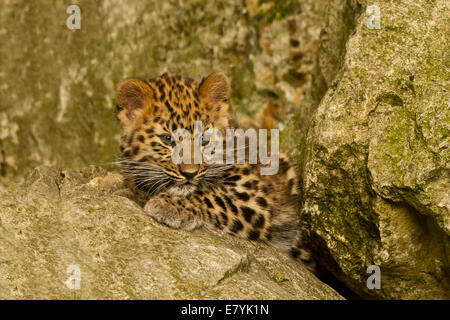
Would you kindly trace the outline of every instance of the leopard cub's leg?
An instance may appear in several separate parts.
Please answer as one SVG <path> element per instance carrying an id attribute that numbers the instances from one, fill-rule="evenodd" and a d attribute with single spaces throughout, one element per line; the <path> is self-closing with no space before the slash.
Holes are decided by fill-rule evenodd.
<path id="1" fill-rule="evenodd" d="M 149 215 L 159 222 L 173 228 L 182 229 L 190 231 L 198 228 L 202 226 L 202 221 L 199 217 L 195 215 L 191 203 L 188 202 L 185 197 L 174 196 L 167 193 L 161 193 L 147 201 L 144 207 L 144 211 Z"/>

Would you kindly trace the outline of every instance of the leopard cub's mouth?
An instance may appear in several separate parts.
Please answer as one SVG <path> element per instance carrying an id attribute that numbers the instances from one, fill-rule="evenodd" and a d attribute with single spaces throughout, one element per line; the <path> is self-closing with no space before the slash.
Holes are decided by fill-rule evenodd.
<path id="1" fill-rule="evenodd" d="M 170 187 L 167 191 L 170 194 L 176 196 L 187 196 L 194 192 L 197 188 L 197 186 L 189 182 L 187 182 L 183 184 Z"/>

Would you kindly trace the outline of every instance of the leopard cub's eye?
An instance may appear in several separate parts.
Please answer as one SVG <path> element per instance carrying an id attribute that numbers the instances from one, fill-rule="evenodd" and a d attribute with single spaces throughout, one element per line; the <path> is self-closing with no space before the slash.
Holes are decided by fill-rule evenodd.
<path id="1" fill-rule="evenodd" d="M 160 138 L 163 143 L 170 146 L 174 146 L 175 144 L 175 140 L 173 136 L 171 135 L 161 135 Z"/>
<path id="2" fill-rule="evenodd" d="M 207 146 L 205 145 L 209 144 L 210 140 L 210 137 L 208 136 L 202 135 L 201 138 L 201 142 L 202 146 Z"/>

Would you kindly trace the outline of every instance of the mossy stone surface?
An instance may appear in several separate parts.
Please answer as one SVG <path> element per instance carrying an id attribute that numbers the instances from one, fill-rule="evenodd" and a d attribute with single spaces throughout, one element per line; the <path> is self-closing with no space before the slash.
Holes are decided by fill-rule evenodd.
<path id="1" fill-rule="evenodd" d="M 334 78 L 326 82 L 330 84 L 313 117 L 304 144 L 299 145 L 298 160 L 303 167 L 304 185 L 304 202 L 303 211 L 313 231 L 338 265 L 331 268 L 353 290 L 366 297 L 404 299 L 448 299 L 450 292 L 450 182 L 449 175 L 450 89 L 448 79 L 449 66 L 447 36 L 449 32 L 448 17 L 443 13 L 449 11 L 449 1 L 403 1 L 397 2 L 377 1 L 381 15 L 381 29 L 370 29 L 367 25 L 366 3 L 362 2 L 354 17 L 355 28 L 346 42 L 343 60 Z M 379 265 L 381 269 L 381 290 L 369 290 L 366 285 L 366 268 L 371 265 Z M 343 17 L 336 20 L 346 21 Z"/>
<path id="2" fill-rule="evenodd" d="M 322 17 L 320 1 L 277 1 L 239 0 L 223 1 L 197 0 L 180 2 L 176 0 L 159 1 L 117 0 L 98 2 L 86 0 L 58 0 L 49 2 L 20 0 L 9 0 L 0 2 L 0 57 L 2 62 L 0 68 L 0 184 L 25 175 L 27 171 L 38 165 L 58 165 L 70 168 L 81 168 L 89 164 L 106 165 L 118 157 L 119 129 L 114 115 L 115 105 L 115 87 L 118 82 L 128 77 L 149 78 L 158 76 L 167 71 L 183 74 L 199 80 L 214 71 L 222 71 L 230 77 L 232 86 L 231 104 L 233 114 L 248 126 L 262 124 L 263 110 L 268 103 L 274 103 L 281 108 L 277 113 L 275 126 L 286 121 L 293 110 L 297 108 L 302 97 L 302 86 L 308 86 L 310 70 L 320 29 L 318 17 Z M 65 24 L 70 15 L 66 11 L 69 6 L 75 4 L 81 8 L 81 29 L 69 30 Z M 300 46 L 291 47 L 290 36 L 300 41 Z"/>

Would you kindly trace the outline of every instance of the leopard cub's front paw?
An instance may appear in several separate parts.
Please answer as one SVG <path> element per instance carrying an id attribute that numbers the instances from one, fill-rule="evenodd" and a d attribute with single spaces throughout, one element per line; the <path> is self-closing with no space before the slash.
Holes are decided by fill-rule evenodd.
<path id="1" fill-rule="evenodd" d="M 191 213 L 187 212 L 181 207 L 177 207 L 168 200 L 164 198 L 155 197 L 147 201 L 144 207 L 144 211 L 156 220 L 161 223 L 173 228 L 182 229 L 190 231 L 195 229 L 201 226 L 200 221 Z"/>

